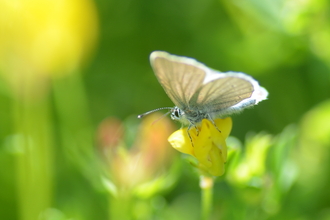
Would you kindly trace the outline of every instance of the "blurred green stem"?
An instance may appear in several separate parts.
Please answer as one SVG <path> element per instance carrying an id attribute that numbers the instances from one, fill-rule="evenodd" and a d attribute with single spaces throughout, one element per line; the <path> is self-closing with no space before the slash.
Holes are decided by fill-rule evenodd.
<path id="1" fill-rule="evenodd" d="M 200 184 L 202 195 L 202 203 L 201 201 L 202 209 L 202 214 L 201 219 L 204 220 L 209 220 L 211 215 L 213 198 L 213 179 L 212 177 L 202 176 L 200 178 Z"/>
<path id="2" fill-rule="evenodd" d="M 132 218 L 131 213 L 133 212 L 132 209 L 132 199 L 129 193 L 125 193 L 125 195 L 119 195 L 115 197 L 111 196 L 110 197 L 110 205 L 109 210 L 110 220 L 114 219 L 127 220 L 133 219 Z"/>
<path id="3" fill-rule="evenodd" d="M 13 147 L 17 150 L 16 159 L 18 197 L 20 214 L 20 220 L 32 220 L 41 219 L 41 213 L 51 206 L 52 194 L 52 178 L 53 174 L 52 170 L 52 150 L 49 114 L 49 105 L 47 97 L 39 97 L 34 101 L 33 96 L 35 91 L 32 87 L 32 84 L 27 84 L 22 86 L 24 97 L 17 97 L 13 99 L 13 118 L 15 134 L 14 138 Z"/>
<path id="4" fill-rule="evenodd" d="M 87 95 L 85 93 L 85 89 L 79 72 L 68 76 L 63 79 L 53 80 L 53 89 L 56 113 L 59 120 L 59 129 L 62 149 L 65 155 L 72 163 L 76 165 L 86 178 L 92 182 L 96 187 L 99 183 L 99 177 L 97 161 L 95 155 L 93 141 L 94 143 L 94 132 L 92 129 L 88 107 Z"/>

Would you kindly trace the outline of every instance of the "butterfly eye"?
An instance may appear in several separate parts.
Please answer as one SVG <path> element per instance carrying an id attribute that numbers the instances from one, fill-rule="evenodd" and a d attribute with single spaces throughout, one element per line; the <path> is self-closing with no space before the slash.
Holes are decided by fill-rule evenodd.
<path id="1" fill-rule="evenodd" d="M 178 107 L 174 107 L 176 108 L 172 109 L 171 114 L 171 118 L 175 120 L 179 120 L 182 114 L 180 109 Z"/>
<path id="2" fill-rule="evenodd" d="M 180 114 L 179 116 L 179 110 L 176 110 L 174 113 L 175 117 L 179 118 Z"/>

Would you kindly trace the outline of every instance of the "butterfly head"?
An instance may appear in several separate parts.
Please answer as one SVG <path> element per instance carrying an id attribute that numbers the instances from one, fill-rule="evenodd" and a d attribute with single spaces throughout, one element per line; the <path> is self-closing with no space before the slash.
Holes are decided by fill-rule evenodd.
<path id="1" fill-rule="evenodd" d="M 203 116 L 198 112 L 192 111 L 188 109 L 184 110 L 180 109 L 180 108 L 176 106 L 170 110 L 171 119 L 174 120 L 181 122 L 184 125 L 189 125 L 193 124 L 194 125 L 200 123 L 203 118 Z"/>
<path id="2" fill-rule="evenodd" d="M 171 112 L 171 118 L 174 120 L 178 120 L 178 121 L 182 120 L 182 118 L 184 114 L 184 113 L 179 107 L 175 106 L 175 107 L 171 109 L 170 114 Z"/>

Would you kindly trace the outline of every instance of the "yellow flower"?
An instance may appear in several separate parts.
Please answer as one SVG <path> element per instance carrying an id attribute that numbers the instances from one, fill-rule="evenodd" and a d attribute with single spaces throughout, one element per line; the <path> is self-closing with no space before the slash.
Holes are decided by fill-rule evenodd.
<path id="1" fill-rule="evenodd" d="M 17 67 L 24 65 L 24 68 L 28 68 L 33 70 L 34 74 L 63 75 L 76 69 L 88 56 L 95 44 L 97 38 L 98 28 L 97 14 L 95 6 L 91 0 L 60 0 L 54 1 L 32 0 L 27 1 L 23 0 L 19 0 L 13 1 L 9 0 L 5 0 L 0 3 L 3 12 L 0 16 L 0 30 L 6 31 L 0 35 L 0 63 L 5 70 L 12 72 L 25 70 Z"/>
<path id="2" fill-rule="evenodd" d="M 225 140 L 229 136 L 232 126 L 232 121 L 230 117 L 223 119 L 218 119 L 214 120 L 217 127 L 215 127 L 211 121 L 204 119 L 201 124 L 198 128 L 199 132 L 197 136 L 197 130 L 193 128 L 189 130 L 191 141 L 189 137 L 187 128 L 180 129 L 173 133 L 168 139 L 168 140 L 175 149 L 183 153 L 191 155 L 197 159 L 199 163 L 198 168 L 203 172 L 215 176 L 221 176 L 224 172 L 224 165 L 227 159 L 227 146 Z M 219 129 L 221 132 L 220 134 Z"/>
<path id="3" fill-rule="evenodd" d="M 13 90 L 15 94 L 26 97 L 28 92 L 32 91 L 34 97 L 44 93 L 49 86 L 51 78 L 58 78 L 75 72 L 86 62 L 91 55 L 96 44 L 98 36 L 98 21 L 96 8 L 92 0 L 58 0 L 54 1 L 34 0 L 1 0 L 0 5 L 1 10 L 0 17 L 0 76 L 4 78 Z M 30 89 L 27 93 L 27 88 Z"/>

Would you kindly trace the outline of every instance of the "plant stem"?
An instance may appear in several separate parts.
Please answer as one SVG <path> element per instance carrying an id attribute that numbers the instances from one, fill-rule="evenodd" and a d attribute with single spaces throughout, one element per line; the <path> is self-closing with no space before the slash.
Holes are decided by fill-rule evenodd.
<path id="1" fill-rule="evenodd" d="M 98 174 L 99 169 L 95 155 L 93 142 L 94 138 L 91 124 L 88 109 L 88 103 L 87 96 L 85 93 L 85 89 L 81 77 L 79 73 L 74 73 L 62 79 L 53 80 L 53 90 L 55 105 L 55 110 L 58 116 L 60 136 L 63 152 L 66 158 L 79 168 L 86 178 L 91 181 L 94 186 L 99 187 Z"/>
<path id="2" fill-rule="evenodd" d="M 202 208 L 202 212 L 201 219 L 204 220 L 209 220 L 211 215 L 213 198 L 213 179 L 212 177 L 202 176 L 200 178 L 200 184 L 202 195 L 202 203 L 201 201 Z"/>
<path id="3" fill-rule="evenodd" d="M 123 193 L 123 194 L 116 196 L 118 197 L 112 197 L 114 196 L 110 195 L 110 199 L 109 203 L 110 203 L 109 211 L 109 215 L 110 219 L 130 220 L 133 219 L 131 215 L 132 211 L 132 198 L 130 194 L 131 193 Z"/>
<path id="4" fill-rule="evenodd" d="M 52 138 L 49 111 L 49 104 L 46 96 L 39 99 L 34 100 L 31 98 L 34 94 L 30 85 L 28 84 L 24 86 L 24 97 L 13 97 L 13 119 L 15 135 L 14 139 L 13 146 L 17 150 L 16 157 L 16 164 L 17 182 L 19 214 L 21 220 L 33 220 L 38 219 L 47 208 L 51 207 L 52 198 L 53 158 Z"/>

